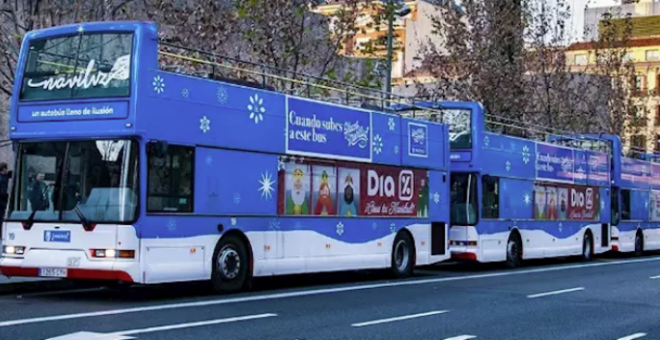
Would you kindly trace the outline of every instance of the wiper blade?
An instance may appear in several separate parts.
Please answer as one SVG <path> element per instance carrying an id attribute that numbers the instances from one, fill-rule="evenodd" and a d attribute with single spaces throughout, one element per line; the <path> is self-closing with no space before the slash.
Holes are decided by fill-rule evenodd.
<path id="1" fill-rule="evenodd" d="M 34 218 L 38 210 L 34 209 L 33 209 L 30 215 L 26 221 L 25 220 L 25 225 L 27 229 L 29 229 L 33 226 L 34 222 Z"/>
<path id="2" fill-rule="evenodd" d="M 74 210 L 77 215 L 82 223 L 83 227 L 87 230 L 91 230 L 92 228 L 91 224 L 89 222 L 84 215 L 78 204 L 77 203 L 74 207 Z"/>

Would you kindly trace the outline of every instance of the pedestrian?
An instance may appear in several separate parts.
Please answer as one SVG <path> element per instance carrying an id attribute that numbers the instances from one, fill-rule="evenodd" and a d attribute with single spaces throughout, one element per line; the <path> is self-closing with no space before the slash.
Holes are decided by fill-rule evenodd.
<path id="1" fill-rule="evenodd" d="M 0 215 L 0 233 L 2 229 L 2 224 L 3 224 L 9 197 L 8 193 L 9 181 L 10 178 L 8 166 L 6 162 L 0 162 L 0 209 L 1 214 Z"/>

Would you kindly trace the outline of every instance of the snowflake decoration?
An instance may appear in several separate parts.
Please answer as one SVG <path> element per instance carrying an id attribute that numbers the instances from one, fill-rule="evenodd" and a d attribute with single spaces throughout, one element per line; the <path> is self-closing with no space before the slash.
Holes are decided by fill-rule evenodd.
<path id="1" fill-rule="evenodd" d="M 488 147 L 490 142 L 489 136 L 485 136 L 483 140 L 484 145 Z"/>
<path id="2" fill-rule="evenodd" d="M 258 190 L 261 191 L 261 197 L 267 199 L 271 199 L 273 194 L 274 188 L 274 183 L 275 183 L 271 175 L 267 170 L 265 173 L 262 173 L 260 182 L 258 183 L 261 185 Z"/>
<path id="3" fill-rule="evenodd" d="M 169 219 L 167 224 L 167 228 L 169 231 L 173 231 L 176 230 L 176 224 L 175 220 L 171 219 Z"/>
<path id="4" fill-rule="evenodd" d="M 273 231 L 280 230 L 280 222 L 278 220 L 274 219 L 275 220 L 270 221 L 269 226 L 269 230 Z"/>
<path id="5" fill-rule="evenodd" d="M 440 196 L 438 192 L 435 192 L 433 195 L 433 201 L 437 204 L 438 204 L 440 200 Z"/>
<path id="6" fill-rule="evenodd" d="M 507 172 L 511 170 L 511 163 L 510 161 L 506 161 L 506 168 Z"/>
<path id="7" fill-rule="evenodd" d="M 211 165 L 212 161 L 212 157 L 209 155 L 207 155 L 205 161 L 207 165 Z"/>
<path id="8" fill-rule="evenodd" d="M 253 95 L 255 96 L 250 96 L 250 103 L 247 107 L 250 112 L 250 119 L 255 121 L 255 124 L 257 124 L 261 121 L 263 121 L 263 116 L 266 110 L 263 104 L 263 98 L 259 98 L 258 94 Z"/>
<path id="9" fill-rule="evenodd" d="M 531 203 L 531 195 L 527 193 L 525 193 L 523 197 L 523 201 L 526 206 L 529 206 Z"/>
<path id="10" fill-rule="evenodd" d="M 583 173 L 585 172 L 583 168 L 581 167 L 583 166 L 579 166 L 577 170 L 578 173 Z"/>
<path id="11" fill-rule="evenodd" d="M 399 153 L 399 147 L 400 146 L 396 145 L 394 147 L 394 153 L 397 154 Z"/>
<path id="12" fill-rule="evenodd" d="M 649 202 L 647 201 L 649 200 L 645 201 L 645 208 L 648 208 L 649 206 Z"/>
<path id="13" fill-rule="evenodd" d="M 188 98 L 189 96 L 189 90 L 186 88 L 185 87 L 182 91 L 182 95 L 184 98 Z"/>
<path id="14" fill-rule="evenodd" d="M 375 135 L 377 136 L 374 136 L 372 144 L 373 146 L 373 150 L 376 154 L 380 154 L 382 151 L 383 146 L 383 142 L 381 136 L 379 135 Z"/>
<path id="15" fill-rule="evenodd" d="M 208 132 L 211 128 L 210 126 L 211 122 L 205 115 L 201 120 L 200 118 L 200 130 L 204 133 Z"/>
<path id="16" fill-rule="evenodd" d="M 391 223 L 390 228 L 390 229 L 393 234 L 396 230 L 396 226 L 395 223 Z"/>
<path id="17" fill-rule="evenodd" d="M 344 231 L 344 226 L 342 222 L 339 222 L 336 227 L 336 232 L 339 236 L 343 235 Z"/>
<path id="18" fill-rule="evenodd" d="M 286 166 L 282 158 L 283 157 L 279 157 L 277 166 L 278 172 L 286 169 Z"/>
<path id="19" fill-rule="evenodd" d="M 84 33 L 84 27 L 82 25 L 78 25 L 78 28 L 77 29 L 78 33 L 82 33 L 80 34 Z"/>
<path id="20" fill-rule="evenodd" d="M 159 76 L 155 76 L 153 82 L 154 91 L 158 93 L 158 94 L 163 93 L 165 88 L 165 84 L 164 79 Z"/>
<path id="21" fill-rule="evenodd" d="M 603 200 L 601 200 L 601 210 L 604 210 L 605 208 L 605 201 Z"/>
<path id="22" fill-rule="evenodd" d="M 218 103 L 225 105 L 228 99 L 228 95 L 227 90 L 223 87 L 218 87 L 217 94 L 216 92 Z"/>
<path id="23" fill-rule="evenodd" d="M 296 230 L 300 230 L 303 229 L 303 226 L 300 222 L 296 222 L 294 226 L 295 231 Z"/>
<path id="24" fill-rule="evenodd" d="M 563 228 L 563 224 L 561 223 L 559 223 L 558 228 L 559 232 L 562 232 Z"/>
<path id="25" fill-rule="evenodd" d="M 235 194 L 234 192 L 233 199 L 234 203 L 238 205 L 239 203 L 240 205 L 241 198 L 242 200 L 240 193 L 236 192 Z"/>
<path id="26" fill-rule="evenodd" d="M 237 219 L 235 218 L 231 218 L 231 219 L 230 221 L 232 226 L 236 226 L 237 224 Z"/>
<path id="27" fill-rule="evenodd" d="M 524 163 L 527 164 L 529 163 L 531 154 L 530 153 L 529 148 L 526 144 L 523 148 L 522 154 L 523 160 Z"/>
<path id="28" fill-rule="evenodd" d="M 376 230 L 377 228 L 377 223 L 373 222 L 375 223 L 372 223 L 372 230 Z"/>
<path id="29" fill-rule="evenodd" d="M 391 117 L 388 119 L 388 123 L 389 129 L 390 131 L 394 131 L 396 125 L 393 117 Z"/>

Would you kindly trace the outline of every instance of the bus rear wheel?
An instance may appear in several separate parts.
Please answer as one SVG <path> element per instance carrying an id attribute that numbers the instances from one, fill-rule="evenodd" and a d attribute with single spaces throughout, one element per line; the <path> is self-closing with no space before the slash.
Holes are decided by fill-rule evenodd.
<path id="1" fill-rule="evenodd" d="M 515 268 L 519 267 L 522 263 L 522 240 L 517 232 L 513 232 L 510 236 L 507 243 L 506 254 L 506 266 L 510 268 Z"/>
<path id="2" fill-rule="evenodd" d="M 591 233 L 587 231 L 584 236 L 583 241 L 582 260 L 585 261 L 591 261 L 593 256 L 594 251 L 593 250 L 593 245 Z"/>
<path id="3" fill-rule="evenodd" d="M 637 231 L 635 238 L 635 244 L 634 255 L 639 257 L 643 255 L 644 249 L 642 233 L 641 231 Z"/>
<path id="4" fill-rule="evenodd" d="M 407 232 L 399 232 L 395 238 L 392 251 L 391 270 L 395 277 L 400 278 L 410 277 L 413 273 L 415 262 L 414 242 Z"/>
<path id="5" fill-rule="evenodd" d="M 211 280 L 213 287 L 216 291 L 221 293 L 228 292 L 234 292 L 243 289 L 247 281 L 249 264 L 248 254 L 246 246 L 242 240 L 235 235 L 227 235 L 220 240 L 214 252 Z"/>

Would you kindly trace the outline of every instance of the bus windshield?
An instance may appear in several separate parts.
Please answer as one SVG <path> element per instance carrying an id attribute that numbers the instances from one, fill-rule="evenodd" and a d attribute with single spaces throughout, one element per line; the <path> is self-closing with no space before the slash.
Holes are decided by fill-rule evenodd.
<path id="1" fill-rule="evenodd" d="M 137 210 L 138 167 L 137 160 L 137 144 L 129 140 L 100 140 L 96 141 L 45 142 L 23 143 L 19 145 L 17 176 L 14 183 L 14 196 L 11 202 L 9 220 L 52 222 L 62 221 L 69 222 L 85 221 L 92 223 L 124 223 L 134 221 Z"/>
<path id="2" fill-rule="evenodd" d="M 82 34 L 77 35 L 36 40 L 30 41 L 20 95 L 20 101 L 75 99 L 101 97 L 121 97 L 130 95 L 130 57 L 132 53 L 133 41 L 133 33 L 100 33 Z"/>

